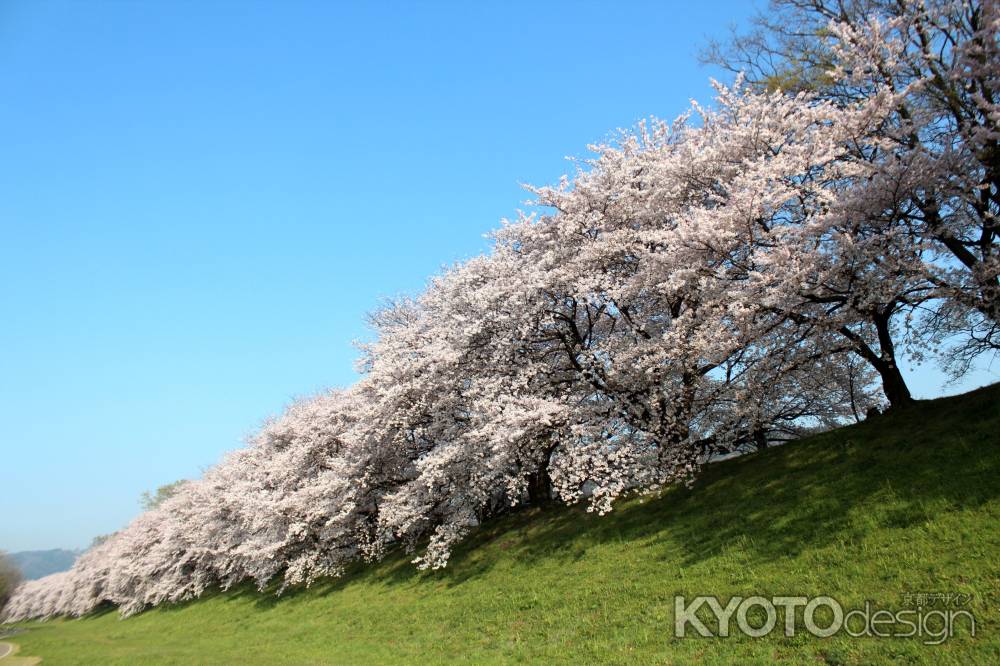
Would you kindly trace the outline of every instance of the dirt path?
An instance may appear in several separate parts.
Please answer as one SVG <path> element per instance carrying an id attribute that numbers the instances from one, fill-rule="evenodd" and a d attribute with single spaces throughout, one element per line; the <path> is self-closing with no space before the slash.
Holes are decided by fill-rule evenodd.
<path id="1" fill-rule="evenodd" d="M 0 642 L 0 666 L 36 666 L 42 662 L 41 658 L 37 657 L 28 657 L 14 656 L 18 651 L 18 646 L 14 644 L 5 642 Z"/>

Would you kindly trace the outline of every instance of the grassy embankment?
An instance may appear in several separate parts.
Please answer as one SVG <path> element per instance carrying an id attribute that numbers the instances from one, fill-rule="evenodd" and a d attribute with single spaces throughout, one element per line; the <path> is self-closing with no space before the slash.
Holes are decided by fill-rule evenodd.
<path id="1" fill-rule="evenodd" d="M 911 409 L 778 448 L 709 466 L 694 489 L 674 488 L 653 499 L 627 501 L 603 519 L 575 507 L 525 511 L 490 524 L 461 547 L 443 572 L 419 573 L 402 554 L 348 576 L 276 597 L 245 589 L 215 594 L 191 603 L 153 610 L 120 622 L 113 610 L 82 619 L 27 624 L 13 640 L 21 645 L 20 655 L 42 655 L 45 664 L 336 663 L 496 662 L 597 663 L 836 663 L 1000 663 L 1000 384 L 962 396 L 920 403 Z M 920 639 L 783 636 L 778 629 L 766 638 L 673 638 L 674 595 L 831 595 L 847 607 L 862 607 L 866 598 L 883 609 L 907 607 L 906 594 L 947 593 L 969 595 L 978 624 L 976 639 L 964 630 L 940 646 L 925 646 Z"/>

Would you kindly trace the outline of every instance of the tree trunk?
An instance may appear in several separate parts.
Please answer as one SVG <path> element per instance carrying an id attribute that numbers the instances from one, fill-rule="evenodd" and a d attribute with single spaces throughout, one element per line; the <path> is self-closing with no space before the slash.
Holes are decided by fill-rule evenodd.
<path id="1" fill-rule="evenodd" d="M 556 448 L 556 444 L 552 444 L 544 450 L 542 459 L 539 463 L 535 471 L 529 475 L 528 482 L 528 493 L 529 503 L 533 505 L 540 505 L 550 502 L 552 498 L 552 484 L 549 469 L 552 454 Z"/>
<path id="2" fill-rule="evenodd" d="M 882 382 L 883 391 L 892 408 L 904 407 L 913 403 L 913 399 L 903 377 L 896 364 L 894 343 L 891 338 L 889 325 L 895 303 L 881 307 L 871 314 L 872 321 L 875 325 L 879 341 L 880 352 L 876 353 L 859 335 L 845 326 L 839 331 L 852 342 L 855 353 L 868 362 L 878 373 Z"/>
<path id="3" fill-rule="evenodd" d="M 768 442 L 766 433 L 762 427 L 758 427 L 753 430 L 752 439 L 757 451 L 765 450 L 768 446 Z"/>
<path id="4" fill-rule="evenodd" d="M 540 505 L 551 501 L 551 481 L 548 474 L 547 469 L 540 469 L 534 473 L 529 477 L 528 488 L 529 503 L 533 505 Z"/>
<path id="5" fill-rule="evenodd" d="M 896 363 L 894 345 L 890 333 L 889 324 L 893 309 L 890 305 L 878 310 L 873 318 L 878 336 L 881 353 L 878 362 L 874 365 L 882 380 L 883 390 L 892 408 L 903 407 L 912 403 L 913 399 L 904 379 Z"/>
<path id="6" fill-rule="evenodd" d="M 875 367 L 881 378 L 882 382 L 883 391 L 890 404 L 890 408 L 899 408 L 913 403 L 913 399 L 903 377 L 895 363 L 891 360 L 887 362 L 883 361 L 875 365 Z"/>

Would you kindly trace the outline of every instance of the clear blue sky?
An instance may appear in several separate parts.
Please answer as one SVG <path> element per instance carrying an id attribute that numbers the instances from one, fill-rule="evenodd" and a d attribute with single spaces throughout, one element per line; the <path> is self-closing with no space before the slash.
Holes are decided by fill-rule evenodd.
<path id="1" fill-rule="evenodd" d="M 747 19 L 749 2 L 555 3 L 60 2 L 8 1 L 0 4 L 0 409 L 0 550 L 84 546 L 93 536 L 118 529 L 136 514 L 141 491 L 198 474 L 296 396 L 354 381 L 352 340 L 366 335 L 362 316 L 386 296 L 417 290 L 439 267 L 486 249 L 484 234 L 523 204 L 520 182 L 550 183 L 568 168 L 563 156 L 585 154 L 585 145 L 651 114 L 673 118 L 694 98 L 708 100 L 708 71 L 694 57 L 706 38 Z M 925 370 L 913 382 L 920 396 L 940 394 L 941 377 Z M 964 387 L 997 379 L 997 373 L 977 373 Z"/>

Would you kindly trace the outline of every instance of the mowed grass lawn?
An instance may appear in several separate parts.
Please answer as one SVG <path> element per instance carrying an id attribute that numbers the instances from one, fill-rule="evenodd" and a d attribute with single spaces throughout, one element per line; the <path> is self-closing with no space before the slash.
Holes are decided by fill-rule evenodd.
<path id="1" fill-rule="evenodd" d="M 851 664 L 893 663 L 1000 664 L 1000 385 L 956 397 L 921 403 L 911 409 L 778 448 L 710 466 L 693 489 L 671 488 L 658 497 L 625 502 L 606 518 L 588 514 L 580 507 L 525 511 L 488 525 L 460 549 L 444 572 L 419 573 L 402 554 L 348 576 L 276 597 L 247 589 L 218 593 L 184 605 L 156 609 L 122 621 L 113 610 L 82 619 L 25 624 L 13 640 L 21 645 L 20 656 L 41 655 L 45 664 L 307 664 L 484 662 L 769 664 L 773 662 Z M 674 595 L 752 596 L 830 595 L 847 607 L 875 606 L 897 610 L 908 606 L 906 594 L 942 593 L 967 595 L 978 625 L 975 639 L 961 623 L 958 635 L 937 646 L 924 645 L 921 638 L 852 638 L 842 633 L 825 640 L 802 633 L 786 638 L 779 629 L 764 638 L 674 638 Z"/>

